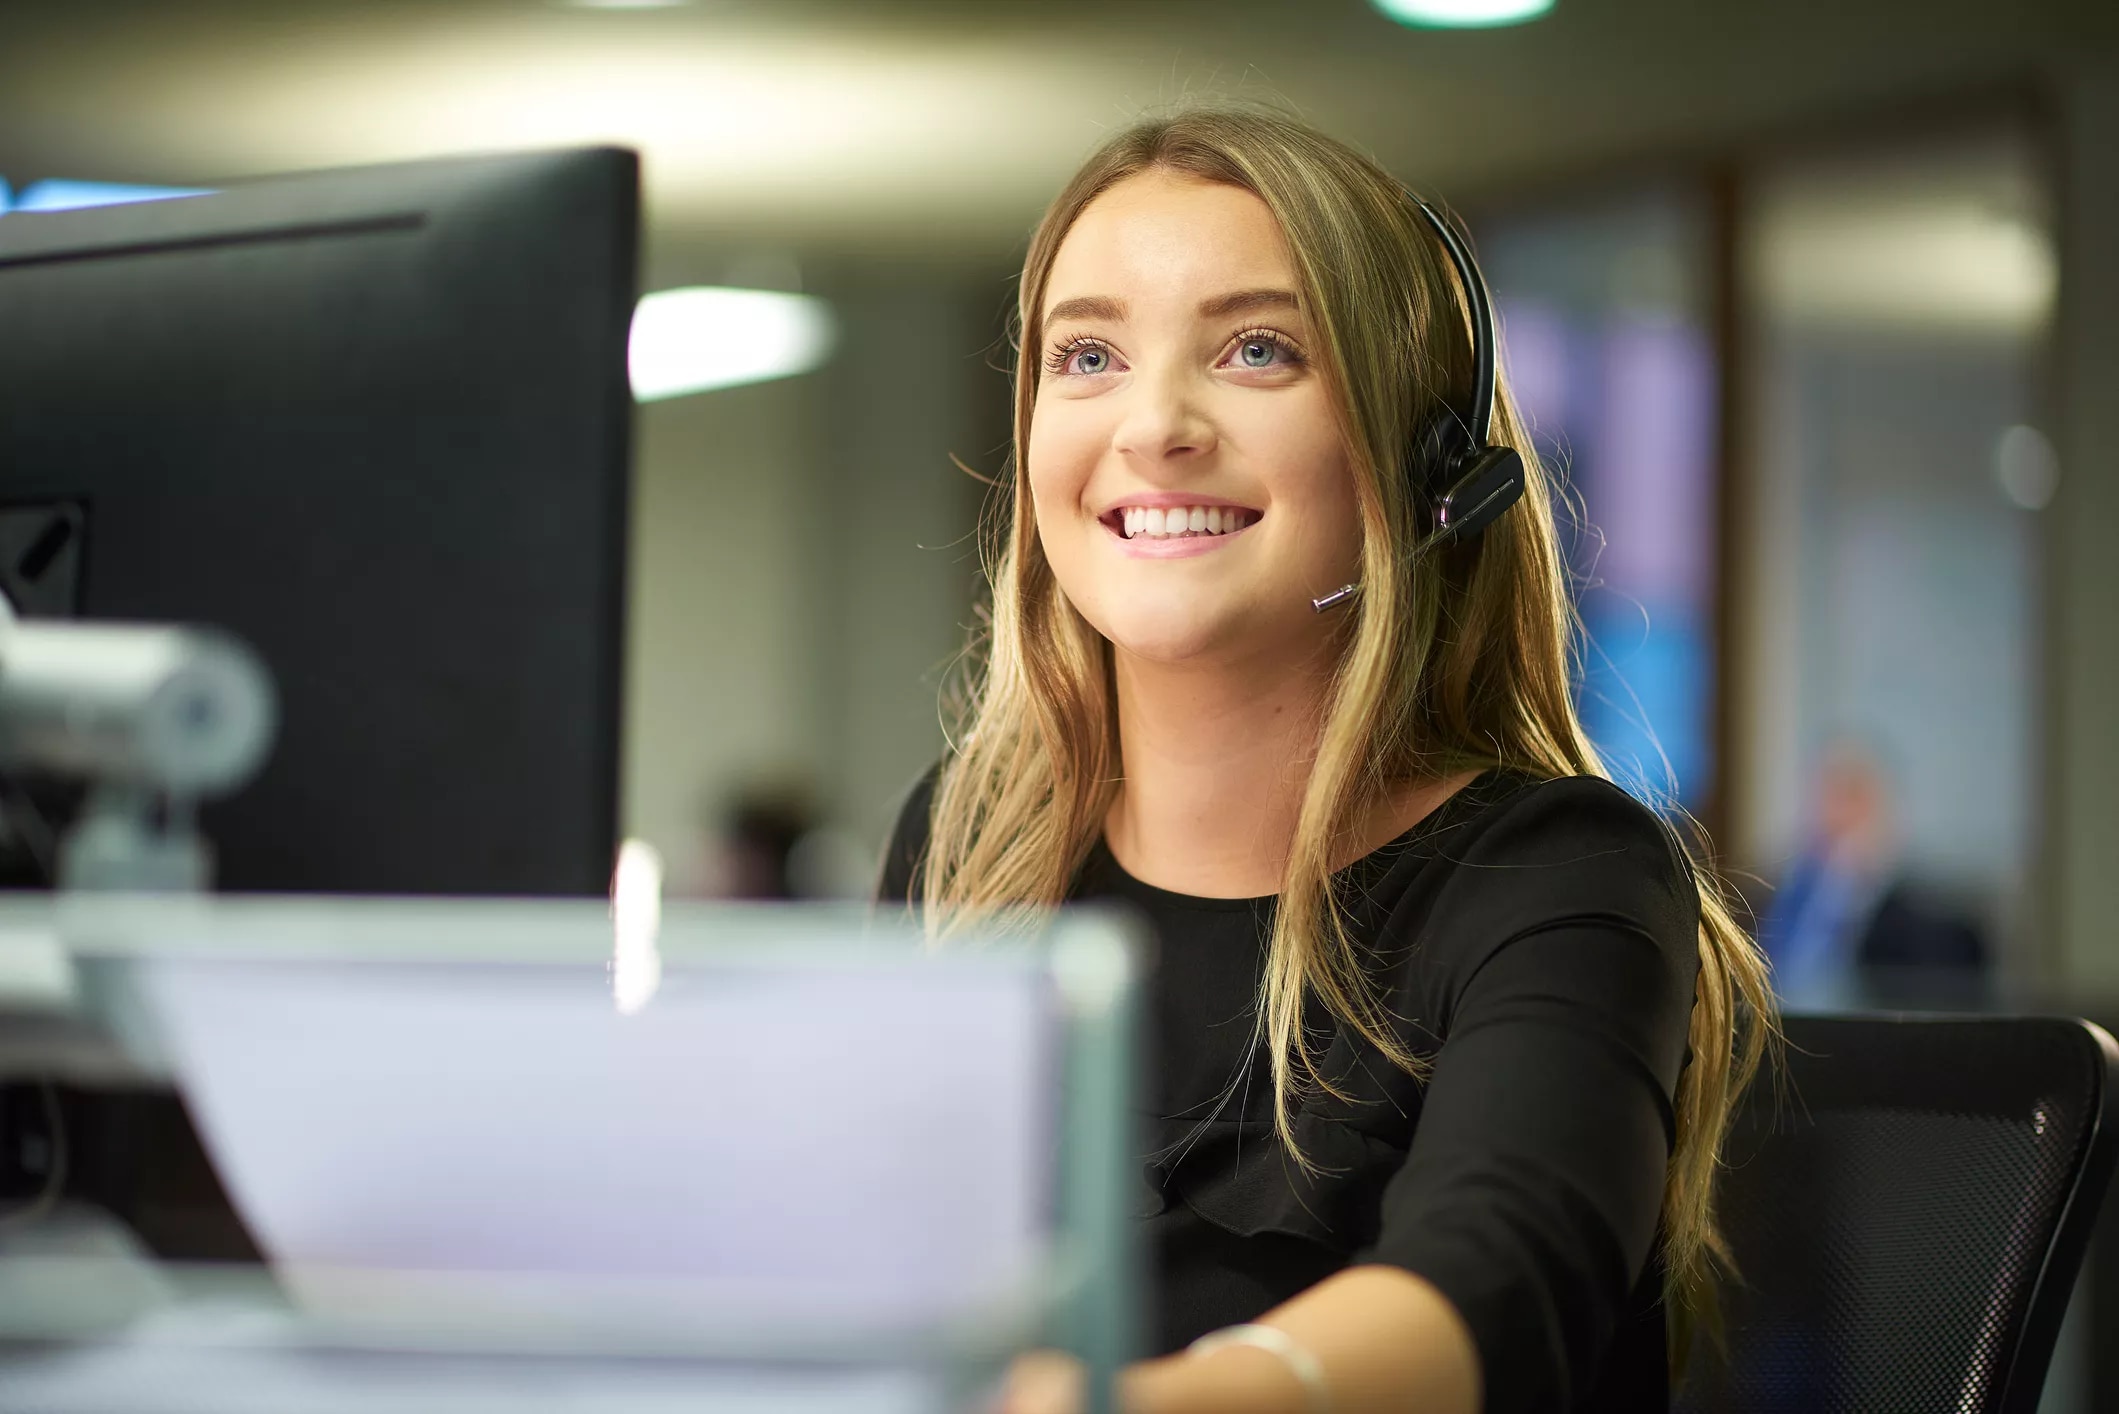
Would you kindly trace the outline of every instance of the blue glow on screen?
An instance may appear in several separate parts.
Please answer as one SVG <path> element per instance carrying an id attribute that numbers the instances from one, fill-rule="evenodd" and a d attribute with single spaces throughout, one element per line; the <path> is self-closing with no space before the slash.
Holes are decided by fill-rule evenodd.
<path id="1" fill-rule="evenodd" d="M 32 184 L 11 198 L 5 181 L 0 181 L 0 213 L 11 211 L 38 211 L 47 212 L 172 199 L 212 194 L 210 189 L 200 189 L 55 179 L 47 179 Z"/>
<path id="2" fill-rule="evenodd" d="M 1537 430 L 1538 452 L 1574 499 L 1563 499 L 1557 519 L 1583 632 L 1577 706 L 1583 727 L 1618 783 L 1651 804 L 1697 810 L 1710 798 L 1716 776 L 1712 715 L 1716 645 L 1713 637 L 1714 435 L 1717 368 L 1703 327 L 1682 318 L 1651 319 L 1587 296 L 1570 301 L 1509 295 L 1505 258 L 1499 299 L 1506 326 L 1508 370 L 1519 404 Z"/>
<path id="3" fill-rule="evenodd" d="M 1588 641 L 1577 703 L 1583 725 L 1614 777 L 1625 789 L 1654 804 L 1670 799 L 1696 809 L 1712 784 L 1713 760 L 1705 707 L 1711 690 L 1711 647 L 1695 606 L 1675 599 L 1652 603 L 1629 600 L 1604 590 L 1583 594 L 1579 606 Z"/>

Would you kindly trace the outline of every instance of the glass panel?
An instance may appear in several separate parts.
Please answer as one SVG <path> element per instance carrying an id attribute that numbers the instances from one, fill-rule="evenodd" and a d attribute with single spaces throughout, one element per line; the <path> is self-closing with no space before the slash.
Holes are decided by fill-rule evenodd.
<path id="1" fill-rule="evenodd" d="M 1741 259 L 1745 296 L 1756 313 L 1749 354 L 1749 489 L 1742 520 L 1751 539 L 1739 726 L 1749 786 L 1736 821 L 1738 853 L 1777 882 L 1761 924 L 1791 1003 L 1808 1007 L 1847 1001 L 1960 1004 L 1977 998 L 2016 923 L 2031 819 L 2036 703 L 2039 510 L 2052 492 L 2056 467 L 2039 423 L 2037 378 L 2055 278 L 2046 186 L 2031 138 L 2006 127 L 1789 160 L 1765 169 L 1748 188 Z"/>

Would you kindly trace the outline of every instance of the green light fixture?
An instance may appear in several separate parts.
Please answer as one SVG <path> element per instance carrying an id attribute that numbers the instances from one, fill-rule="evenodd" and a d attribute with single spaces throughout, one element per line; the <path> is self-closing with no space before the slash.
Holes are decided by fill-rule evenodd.
<path id="1" fill-rule="evenodd" d="M 1495 27 L 1520 23 L 1540 17 L 1552 8 L 1554 0 L 1370 0 L 1376 10 L 1400 24 L 1424 28 L 1474 28 Z"/>

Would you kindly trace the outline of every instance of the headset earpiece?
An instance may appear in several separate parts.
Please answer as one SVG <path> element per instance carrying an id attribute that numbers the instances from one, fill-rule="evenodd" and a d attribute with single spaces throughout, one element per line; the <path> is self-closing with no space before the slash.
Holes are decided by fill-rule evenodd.
<path id="1" fill-rule="evenodd" d="M 1507 446 L 1493 446 L 1468 459 L 1462 466 L 1452 469 L 1460 473 L 1436 503 L 1433 535 L 1439 539 L 1454 540 L 1476 536 L 1517 501 L 1525 488 L 1525 469 L 1519 452 Z"/>
<path id="2" fill-rule="evenodd" d="M 1443 493 L 1456 481 L 1455 463 L 1461 459 L 1467 437 L 1453 412 L 1443 411 L 1429 418 L 1412 440 L 1407 476 L 1416 501 L 1422 513 L 1431 513 Z"/>
<path id="3" fill-rule="evenodd" d="M 1526 472 L 1519 452 L 1490 442 L 1497 379 L 1497 334 L 1490 293 L 1475 261 L 1454 228 L 1428 204 L 1407 192 L 1408 198 L 1435 232 L 1448 253 L 1468 303 L 1473 347 L 1474 380 L 1470 404 L 1462 417 L 1454 408 L 1433 419 L 1416 434 L 1409 449 L 1408 473 L 1416 501 L 1430 512 L 1430 528 L 1415 549 L 1474 538 L 1519 500 L 1525 490 Z M 1319 614 L 1353 598 L 1361 591 L 1357 582 L 1310 601 Z"/>

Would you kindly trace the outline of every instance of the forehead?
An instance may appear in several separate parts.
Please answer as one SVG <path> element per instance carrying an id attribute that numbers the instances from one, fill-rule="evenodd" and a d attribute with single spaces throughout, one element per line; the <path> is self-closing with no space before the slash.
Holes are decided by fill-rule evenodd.
<path id="1" fill-rule="evenodd" d="M 1084 209 L 1063 240 L 1047 280 L 1045 309 L 1064 298 L 1105 294 L 1134 302 L 1165 296 L 1186 300 L 1242 288 L 1295 288 L 1294 263 L 1278 224 L 1261 198 L 1245 189 L 1174 173 L 1153 170 L 1130 177 L 1104 192 Z"/>

